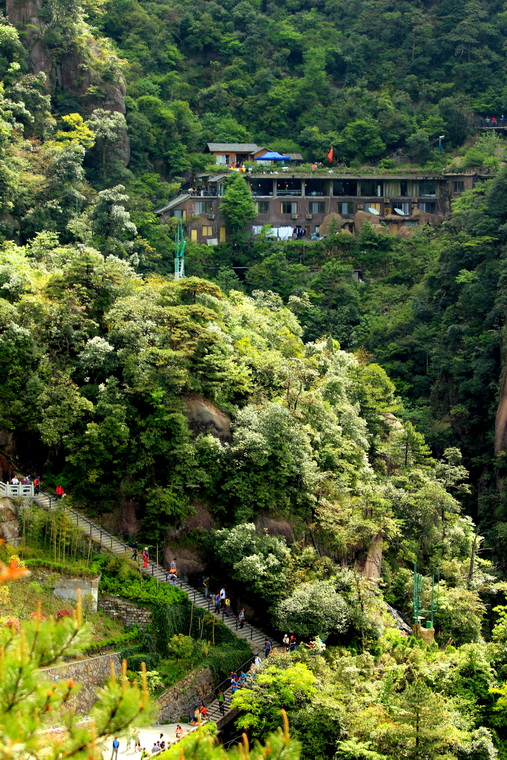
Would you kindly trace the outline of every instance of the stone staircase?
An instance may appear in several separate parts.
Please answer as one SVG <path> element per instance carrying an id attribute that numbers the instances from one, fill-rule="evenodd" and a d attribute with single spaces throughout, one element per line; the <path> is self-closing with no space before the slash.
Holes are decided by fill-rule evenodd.
<path id="1" fill-rule="evenodd" d="M 102 547 L 115 555 L 130 558 L 132 554 L 132 548 L 77 511 L 67 507 L 54 497 L 41 492 L 33 498 L 42 507 L 50 511 L 57 508 L 64 509 L 66 514 L 81 531 Z M 191 602 L 197 607 L 205 610 L 219 618 L 222 622 L 240 638 L 247 639 L 254 653 L 263 651 L 266 637 L 264 633 L 245 621 L 243 628 L 240 628 L 234 615 L 227 616 L 222 612 L 218 614 L 214 612 L 211 599 L 179 577 L 176 585 L 187 594 Z M 228 722 L 231 718 L 231 703 L 232 695 L 230 687 L 224 691 L 225 699 L 225 717 L 221 715 L 216 697 L 217 688 L 203 700 L 207 706 L 209 720 L 216 721 L 219 725 Z M 150 560 L 147 569 L 140 565 L 143 572 L 163 583 L 167 582 L 167 571 L 161 566 Z M 270 638 L 273 648 L 282 648 L 280 643 Z"/>

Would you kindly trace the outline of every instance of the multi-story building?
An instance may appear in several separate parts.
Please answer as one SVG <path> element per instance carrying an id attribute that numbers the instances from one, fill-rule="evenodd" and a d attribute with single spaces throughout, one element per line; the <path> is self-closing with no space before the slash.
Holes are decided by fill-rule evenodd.
<path id="1" fill-rule="evenodd" d="M 423 224 L 438 224 L 448 216 L 451 210 L 451 200 L 484 178 L 473 170 L 460 173 L 394 173 L 348 174 L 333 170 L 300 173 L 290 167 L 285 170 L 245 173 L 245 179 L 249 183 L 258 214 L 251 227 L 251 234 L 259 233 L 263 225 L 272 225 L 274 235 L 287 240 L 296 234 L 317 237 L 339 228 L 355 235 L 365 221 L 387 228 L 392 234 L 408 234 L 409 228 Z M 226 240 L 226 227 L 220 211 L 221 200 L 228 174 L 200 175 L 200 188 L 180 194 L 154 213 L 183 219 L 191 240 L 212 245 Z"/>

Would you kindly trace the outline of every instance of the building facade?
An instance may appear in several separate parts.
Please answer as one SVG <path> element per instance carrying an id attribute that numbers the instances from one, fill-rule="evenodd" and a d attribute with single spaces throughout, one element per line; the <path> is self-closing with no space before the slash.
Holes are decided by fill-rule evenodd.
<path id="1" fill-rule="evenodd" d="M 450 215 L 452 200 L 484 179 L 475 172 L 436 174 L 357 174 L 341 174 L 330 169 L 325 173 L 297 173 L 290 169 L 276 172 L 257 172 L 244 174 L 257 207 L 257 214 L 250 231 L 252 235 L 258 234 L 264 225 L 272 225 L 272 236 L 284 239 L 300 236 L 317 238 L 339 229 L 356 235 L 365 220 L 388 231 L 393 234 L 407 235 L 411 227 L 427 224 L 438 224 Z M 181 218 L 186 227 L 188 236 L 193 241 L 212 245 L 226 240 L 225 223 L 220 211 L 221 202 L 228 174 L 201 175 L 200 190 L 181 194 L 155 212 L 160 215 Z"/>
<path id="2" fill-rule="evenodd" d="M 250 143 L 207 143 L 207 150 L 214 156 L 217 165 L 230 166 L 240 166 L 247 161 L 252 161 L 269 152 L 269 148 Z"/>

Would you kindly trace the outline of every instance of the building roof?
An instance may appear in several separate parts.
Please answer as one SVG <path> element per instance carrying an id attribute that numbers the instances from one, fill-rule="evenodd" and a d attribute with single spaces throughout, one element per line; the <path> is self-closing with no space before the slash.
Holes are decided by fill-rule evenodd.
<path id="1" fill-rule="evenodd" d="M 303 157 L 301 153 L 289 153 L 289 152 L 285 154 L 288 156 L 289 156 L 290 160 L 294 160 L 303 161 Z"/>
<path id="2" fill-rule="evenodd" d="M 161 208 L 155 210 L 153 213 L 160 214 L 165 212 L 173 208 L 182 202 L 190 198 L 190 194 L 182 194 L 172 199 L 168 204 Z"/>
<path id="3" fill-rule="evenodd" d="M 242 153 L 253 153 L 259 150 L 266 149 L 251 143 L 208 143 L 207 145 L 209 152 L 219 152 Z"/>

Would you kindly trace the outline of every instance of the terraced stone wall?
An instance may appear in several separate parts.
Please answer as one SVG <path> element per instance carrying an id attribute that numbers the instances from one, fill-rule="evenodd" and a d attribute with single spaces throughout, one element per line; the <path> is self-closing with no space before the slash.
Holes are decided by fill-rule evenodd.
<path id="1" fill-rule="evenodd" d="M 215 685 L 211 670 L 209 667 L 195 669 L 187 676 L 162 694 L 158 699 L 161 709 L 159 717 L 159 723 L 174 722 L 179 722 L 181 719 L 190 717 L 190 713 L 201 700 L 205 696 L 211 692 Z"/>
<path id="2" fill-rule="evenodd" d="M 96 692 L 110 677 L 112 663 L 117 674 L 121 674 L 121 661 L 118 653 L 107 654 L 44 669 L 40 671 L 43 676 L 51 681 L 71 680 L 82 685 L 81 691 L 71 699 L 71 703 L 79 713 L 87 713 L 96 701 Z"/>

